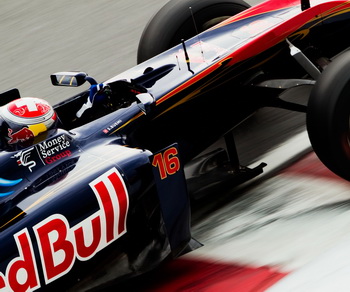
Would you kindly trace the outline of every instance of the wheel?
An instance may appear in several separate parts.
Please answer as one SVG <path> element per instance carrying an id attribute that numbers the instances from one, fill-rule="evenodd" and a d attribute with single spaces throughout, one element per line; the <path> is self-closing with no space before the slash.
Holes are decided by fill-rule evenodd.
<path id="1" fill-rule="evenodd" d="M 308 105 L 307 122 L 307 128 L 310 140 L 314 150 L 320 159 L 328 168 L 341 177 L 350 181 L 350 129 L 349 125 L 350 113 L 350 51 L 344 53 L 335 59 L 324 71 L 318 79 L 311 93 Z"/>
<path id="2" fill-rule="evenodd" d="M 196 31 L 201 32 L 238 13 L 250 7 L 242 0 L 171 0 L 164 6 L 157 13 L 150 21 L 145 28 L 141 37 L 139 44 L 137 58 L 137 62 L 140 63 L 180 43 L 182 39 L 188 39 L 196 35 Z"/>

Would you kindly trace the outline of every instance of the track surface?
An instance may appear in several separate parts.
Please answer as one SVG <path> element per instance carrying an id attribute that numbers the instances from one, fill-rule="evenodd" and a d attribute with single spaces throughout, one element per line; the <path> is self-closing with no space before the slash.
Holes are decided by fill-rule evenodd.
<path id="1" fill-rule="evenodd" d="M 242 190 L 236 190 L 222 205 L 213 205 L 211 209 L 199 210 L 195 215 L 193 230 L 195 238 L 206 245 L 202 248 L 169 266 L 168 274 L 158 270 L 147 278 L 117 289 L 120 291 L 206 291 L 263 291 L 266 286 L 249 290 L 245 288 L 247 283 L 240 282 L 234 286 L 224 281 L 236 274 L 244 278 L 251 273 L 263 278 L 272 266 L 271 283 L 306 265 L 341 240 L 346 234 L 350 223 L 349 184 L 331 177 L 314 156 L 306 156 L 295 168 L 293 162 L 308 151 L 309 147 L 304 130 L 304 115 L 266 109 L 261 111 L 236 131 L 238 148 L 243 163 L 248 165 L 260 162 L 260 158 L 269 164 L 266 174 L 254 185 Z M 59 71 L 83 70 L 101 82 L 136 64 L 137 45 L 143 29 L 150 18 L 168 0 L 123 0 L 113 1 L 105 0 L 47 1 L 3 0 L 0 5 L 0 31 L 1 43 L 0 66 L 0 92 L 17 86 L 23 96 L 34 96 L 44 98 L 55 103 L 80 91 L 72 88 L 61 88 L 50 86 L 49 74 Z M 212 274 L 221 276 L 217 283 L 209 280 Z M 175 277 L 159 280 L 170 273 Z M 189 269 L 184 273 L 178 272 L 185 267 Z M 253 5 L 261 1 L 246 1 Z M 278 152 L 273 146 L 283 146 Z M 253 269 L 241 269 L 245 264 Z M 222 277 L 218 270 L 223 271 L 226 276 Z M 221 194 L 212 194 L 216 197 Z M 300 96 L 298 92 L 294 96 Z"/>
<path id="2" fill-rule="evenodd" d="M 41 0 L 31 1 L 21 0 L 17 1 L 3 0 L 0 5 L 0 33 L 1 39 L 0 70 L 0 87 L 2 91 L 14 87 L 18 87 L 23 96 L 34 96 L 48 99 L 53 102 L 63 99 L 72 95 L 74 88 L 54 88 L 50 83 L 49 74 L 59 71 L 81 70 L 101 81 L 105 80 L 135 65 L 137 45 L 143 29 L 150 18 L 167 0 L 121 0 L 115 1 L 103 0 L 49 1 Z"/>
<path id="3" fill-rule="evenodd" d="M 116 1 L 104 0 L 95 1 L 91 0 L 71 0 L 52 1 L 38 0 L 32 1 L 20 0 L 16 1 L 4 0 L 0 2 L 0 41 L 1 45 L 0 54 L 0 92 L 14 87 L 18 87 L 23 96 L 33 96 L 47 99 L 52 102 L 56 102 L 72 95 L 75 89 L 69 88 L 55 88 L 50 84 L 49 74 L 60 71 L 79 70 L 86 72 L 100 81 L 104 81 L 136 64 L 136 51 L 140 37 L 145 26 L 149 20 L 168 0 L 120 0 Z M 247 2 L 256 3 L 261 1 L 252 0 Z"/>

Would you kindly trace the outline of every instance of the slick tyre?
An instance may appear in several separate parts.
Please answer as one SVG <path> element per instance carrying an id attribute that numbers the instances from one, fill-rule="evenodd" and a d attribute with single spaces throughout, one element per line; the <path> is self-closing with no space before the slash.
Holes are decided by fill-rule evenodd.
<path id="1" fill-rule="evenodd" d="M 350 50 L 336 58 L 324 71 L 318 79 L 314 88 L 311 93 L 308 105 L 307 122 L 307 128 L 310 140 L 314 150 L 320 159 L 328 168 L 341 177 L 347 180 L 350 180 L 350 107 Z"/>
<path id="2" fill-rule="evenodd" d="M 242 0 L 171 0 L 159 10 L 157 14 L 149 21 L 144 30 L 139 43 L 137 58 L 137 62 L 140 63 L 180 43 L 182 39 L 188 39 L 196 35 L 196 31 L 201 32 L 238 13 L 250 7 L 249 5 Z"/>

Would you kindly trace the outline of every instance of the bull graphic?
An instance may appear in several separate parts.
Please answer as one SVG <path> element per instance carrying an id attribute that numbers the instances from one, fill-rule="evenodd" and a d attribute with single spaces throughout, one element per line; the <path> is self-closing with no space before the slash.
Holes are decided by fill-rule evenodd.
<path id="1" fill-rule="evenodd" d="M 10 144 L 14 144 L 20 142 L 24 142 L 35 137 L 32 131 L 28 128 L 25 127 L 20 130 L 14 133 L 12 129 L 8 129 L 8 137 L 11 139 L 7 142 Z"/>

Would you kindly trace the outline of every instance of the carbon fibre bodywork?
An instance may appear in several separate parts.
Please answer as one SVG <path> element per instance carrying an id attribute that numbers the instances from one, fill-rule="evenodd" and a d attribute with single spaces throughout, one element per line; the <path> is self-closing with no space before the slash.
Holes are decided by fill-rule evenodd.
<path id="1" fill-rule="evenodd" d="M 301 111 L 305 110 L 304 106 L 287 103 L 278 98 L 280 93 L 298 83 L 310 84 L 314 81 L 307 70 L 290 55 L 290 44 L 299 48 L 320 72 L 332 57 L 349 47 L 350 39 L 344 36 L 350 27 L 350 1 L 311 1 L 310 8 L 302 10 L 300 1 L 275 0 L 262 3 L 237 15 L 185 42 L 143 63 L 104 82 L 110 86 L 112 92 L 108 107 L 100 107 L 83 119 L 76 119 L 76 113 L 89 96 L 89 90 L 72 97 L 54 107 L 61 121 L 60 128 L 29 147 L 18 150 L 5 150 L 0 153 L 0 239 L 0 289 L 19 291 L 49 290 L 69 287 L 74 291 L 97 287 L 115 279 L 120 280 L 150 270 L 169 256 L 178 256 L 195 247 L 191 241 L 189 199 L 186 189 L 183 166 L 261 107 L 272 106 Z M 239 174 L 248 179 L 259 172 L 242 171 L 231 158 L 232 179 Z M 143 111 L 136 96 L 141 93 L 147 93 L 155 100 Z M 17 95 L 12 92 L 4 95 L 2 105 Z"/>

